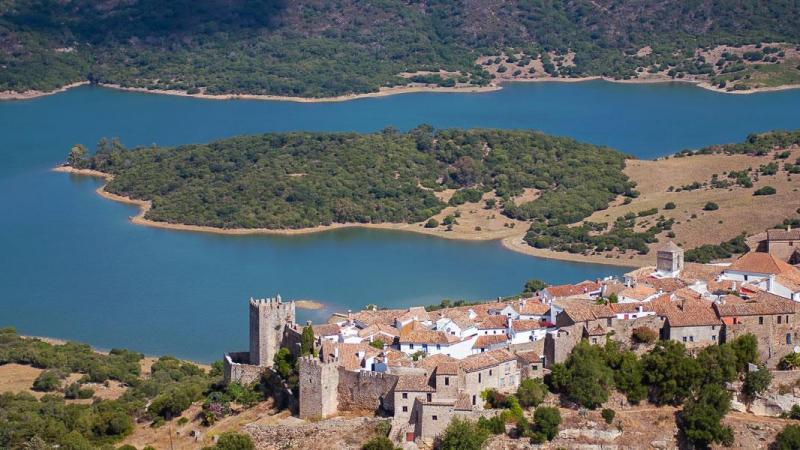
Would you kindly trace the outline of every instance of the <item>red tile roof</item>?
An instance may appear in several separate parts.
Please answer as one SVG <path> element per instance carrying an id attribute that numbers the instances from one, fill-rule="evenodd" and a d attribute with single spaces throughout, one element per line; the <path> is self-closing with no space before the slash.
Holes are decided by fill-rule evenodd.
<path id="1" fill-rule="evenodd" d="M 758 252 L 751 252 L 743 255 L 727 268 L 728 270 L 764 274 L 777 274 L 792 273 L 798 269 L 768 253 Z"/>
<path id="2" fill-rule="evenodd" d="M 428 376 L 422 375 L 400 375 L 395 386 L 395 391 L 406 392 L 435 392 L 435 389 L 430 385 Z"/>
<path id="3" fill-rule="evenodd" d="M 478 337 L 473 345 L 472 349 L 488 348 L 492 346 L 498 345 L 506 343 L 508 339 L 506 335 L 502 334 L 503 335 L 486 335 Z"/>
<path id="4" fill-rule="evenodd" d="M 719 315 L 723 317 L 736 316 L 794 314 L 796 311 L 797 303 L 791 300 L 765 292 L 762 292 L 757 294 L 750 299 L 743 299 L 737 296 L 729 295 L 723 297 L 722 302 L 715 304 L 714 306 Z"/>
<path id="5" fill-rule="evenodd" d="M 496 366 L 515 359 L 514 355 L 504 349 L 497 349 L 469 356 L 461 360 L 460 364 L 463 370 L 468 373 Z"/>
<path id="6" fill-rule="evenodd" d="M 506 316 L 498 315 L 493 315 L 485 318 L 478 324 L 478 329 L 482 330 L 491 329 L 507 329 L 508 318 Z"/>

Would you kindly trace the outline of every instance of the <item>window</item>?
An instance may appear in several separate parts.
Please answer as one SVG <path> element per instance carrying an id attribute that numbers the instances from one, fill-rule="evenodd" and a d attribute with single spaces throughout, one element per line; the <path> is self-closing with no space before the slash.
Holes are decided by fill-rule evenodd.
<path id="1" fill-rule="evenodd" d="M 430 402 L 432 401 L 432 394 L 430 393 L 429 392 L 426 396 L 427 401 Z"/>
<path id="2" fill-rule="evenodd" d="M 432 415 L 432 419 L 433 421 L 437 421 L 438 419 L 437 415 Z"/>
<path id="3" fill-rule="evenodd" d="M 409 349 L 414 349 L 414 344 L 412 343 L 413 344 L 409 344 Z"/>
<path id="4" fill-rule="evenodd" d="M 436 349 L 439 350 L 441 349 L 441 345 L 440 344 L 436 344 Z"/>
<path id="5" fill-rule="evenodd" d="M 780 324 L 782 323 L 782 318 L 781 316 L 777 316 L 777 323 Z"/>
<path id="6" fill-rule="evenodd" d="M 482 374 L 480 373 L 478 373 L 478 383 L 481 383 L 482 381 Z"/>
<path id="7" fill-rule="evenodd" d="M 536 364 L 531 364 L 531 370 L 535 370 L 534 371 L 538 370 L 538 365 Z"/>
<path id="8" fill-rule="evenodd" d="M 714 335 L 711 336 L 712 341 L 716 341 L 716 336 Z"/>
<path id="9" fill-rule="evenodd" d="M 449 377 L 445 377 L 444 380 L 444 382 L 445 386 L 449 386 Z"/>
<path id="10" fill-rule="evenodd" d="M 787 323 L 788 325 L 789 321 L 789 317 L 788 314 L 785 318 L 785 323 Z"/>
<path id="11" fill-rule="evenodd" d="M 612 326 L 612 318 L 607 318 L 607 326 Z"/>
<path id="12" fill-rule="evenodd" d="M 408 393 L 404 392 L 403 394 L 402 392 L 402 397 L 403 399 L 407 399 L 408 397 Z"/>
<path id="13" fill-rule="evenodd" d="M 489 376 L 493 375 L 492 374 L 492 370 L 490 368 L 489 372 Z"/>
<path id="14" fill-rule="evenodd" d="M 694 340 L 693 336 L 690 336 L 689 339 L 690 342 L 694 342 Z"/>
<path id="15" fill-rule="evenodd" d="M 716 327 L 712 325 L 711 328 L 712 332 L 713 331 L 717 328 Z"/>
<path id="16" fill-rule="evenodd" d="M 763 325 L 764 322 L 763 317 L 759 317 L 758 320 L 759 321 L 759 325 Z"/>
<path id="17" fill-rule="evenodd" d="M 683 342 L 687 342 L 687 337 L 684 336 L 683 338 Z"/>
<path id="18" fill-rule="evenodd" d="M 792 344 L 792 338 L 791 333 L 787 333 L 786 336 L 786 343 L 788 344 Z"/>
<path id="19" fill-rule="evenodd" d="M 472 405 L 475 406 L 476 404 L 476 395 L 473 395 L 472 398 Z"/>
<path id="20" fill-rule="evenodd" d="M 597 338 L 594 338 L 593 336 L 592 340 L 592 344 L 596 344 L 597 342 Z"/>
<path id="21" fill-rule="evenodd" d="M 423 350 L 423 351 L 427 352 L 428 348 L 427 344 L 423 344 L 422 348 Z"/>
<path id="22" fill-rule="evenodd" d="M 403 406 L 402 409 L 403 412 L 407 412 L 408 410 L 408 406 Z"/>

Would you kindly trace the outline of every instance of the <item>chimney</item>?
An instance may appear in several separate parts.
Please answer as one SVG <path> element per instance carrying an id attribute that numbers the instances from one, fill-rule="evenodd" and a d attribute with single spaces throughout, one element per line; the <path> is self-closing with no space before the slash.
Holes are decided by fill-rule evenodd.
<path id="1" fill-rule="evenodd" d="M 352 324 L 353 323 L 353 319 L 352 310 L 348 309 L 348 322 Z"/>

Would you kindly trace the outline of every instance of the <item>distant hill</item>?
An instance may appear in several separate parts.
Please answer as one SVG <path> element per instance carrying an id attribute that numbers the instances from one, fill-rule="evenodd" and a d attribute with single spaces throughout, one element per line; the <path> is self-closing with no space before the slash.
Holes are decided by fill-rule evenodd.
<path id="1" fill-rule="evenodd" d="M 793 0 L 670 0 L 655 2 L 640 0 L 505 1 L 497 0 L 202 0 L 0 0 L 0 91 L 51 90 L 71 82 L 87 80 L 102 83 L 213 94 L 240 93 L 319 97 L 368 92 L 410 82 L 398 74 L 408 72 L 448 70 L 453 76 L 417 79 L 436 84 L 488 84 L 492 74 L 475 63 L 480 56 L 523 54 L 530 58 L 542 58 L 549 75 L 574 77 L 596 75 L 622 78 L 636 76 L 638 67 L 667 72 L 709 74 L 714 61 L 693 61 L 695 48 L 768 42 L 800 44 L 800 6 Z M 546 65 L 551 56 L 575 53 L 571 64 Z M 794 82 L 782 72 L 778 83 Z"/>

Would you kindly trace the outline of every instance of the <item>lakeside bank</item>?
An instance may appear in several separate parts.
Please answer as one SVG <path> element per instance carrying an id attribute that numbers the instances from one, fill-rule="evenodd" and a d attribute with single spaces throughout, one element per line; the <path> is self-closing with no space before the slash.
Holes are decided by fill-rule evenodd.
<path id="1" fill-rule="evenodd" d="M 254 100 L 305 103 L 330 103 L 414 93 L 483 93 L 497 91 L 503 89 L 503 84 L 512 83 L 579 83 L 593 81 L 601 81 L 624 84 L 653 84 L 680 83 L 692 85 L 713 92 L 725 94 L 744 95 L 800 89 L 800 84 L 755 88 L 747 90 L 728 90 L 701 80 L 674 79 L 667 77 L 636 78 L 626 80 L 600 76 L 575 77 L 574 78 L 554 77 L 522 78 L 498 81 L 486 86 L 460 86 L 452 87 L 430 86 L 400 86 L 381 88 L 376 92 L 343 95 L 330 97 L 300 97 L 254 94 L 220 94 L 190 93 L 186 91 L 128 87 L 116 84 L 93 84 L 88 81 L 75 82 L 51 91 L 40 91 L 32 90 L 23 92 L 9 91 L 0 91 L 0 101 L 9 100 L 28 100 L 64 92 L 74 88 L 90 85 L 122 91 L 193 98 L 211 100 Z"/>

